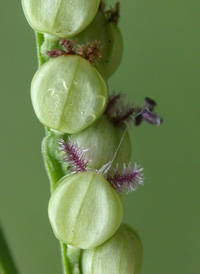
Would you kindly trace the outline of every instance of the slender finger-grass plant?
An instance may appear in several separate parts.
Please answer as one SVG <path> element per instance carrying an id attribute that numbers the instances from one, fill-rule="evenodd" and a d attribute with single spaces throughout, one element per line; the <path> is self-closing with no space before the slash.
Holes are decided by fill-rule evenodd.
<path id="1" fill-rule="evenodd" d="M 109 95 L 107 80 L 115 71 L 120 64 L 123 46 L 121 33 L 117 25 L 119 21 L 119 2 L 113 8 L 107 9 L 104 3 L 99 0 L 22 0 L 23 9 L 28 22 L 35 31 L 37 43 L 39 67 L 33 78 L 31 86 L 31 99 L 35 113 L 39 120 L 45 127 L 45 136 L 42 142 L 42 152 L 47 173 L 50 181 L 51 195 L 48 207 L 49 220 L 55 235 L 60 242 L 63 261 L 63 273 L 68 274 L 130 274 L 136 274 L 141 272 L 142 264 L 142 245 L 138 235 L 133 229 L 126 225 L 122 225 L 123 209 L 122 192 L 136 190 L 138 186 L 143 184 L 143 169 L 136 164 L 132 165 L 130 161 L 131 153 L 131 144 L 128 131 L 132 125 L 139 126 L 144 120 L 154 125 L 161 125 L 162 119 L 153 112 L 156 104 L 152 99 L 146 98 L 142 107 L 124 103 L 122 93 L 114 93 Z M 17 273 L 10 258 L 9 264 L 11 268 L 3 271 L 7 273 Z M 7 249 L 5 247 L 5 256 L 11 258 Z M 4 266 L 8 265 L 4 259 Z"/>

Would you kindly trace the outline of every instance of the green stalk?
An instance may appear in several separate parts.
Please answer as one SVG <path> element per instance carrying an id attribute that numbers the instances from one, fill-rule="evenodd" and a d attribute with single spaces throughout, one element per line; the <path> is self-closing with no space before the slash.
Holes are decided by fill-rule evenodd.
<path id="1" fill-rule="evenodd" d="M 69 264 L 67 256 L 67 245 L 62 243 L 61 241 L 60 243 L 61 251 L 62 259 L 63 273 L 66 274 L 71 274 L 71 270 Z"/>
<path id="2" fill-rule="evenodd" d="M 63 137 L 63 134 L 56 134 L 52 131 L 47 131 L 46 129 L 46 137 L 43 139 L 42 144 L 42 153 L 47 174 L 49 178 L 50 184 L 50 189 L 52 194 L 57 182 L 65 175 L 62 168 L 61 164 L 56 158 L 56 151 L 58 150 L 58 146 L 59 140 L 60 139 Z"/>
<path id="3" fill-rule="evenodd" d="M 5 274 L 19 274 L 19 273 L 16 267 L 10 251 L 4 235 L 0 224 L 0 273 Z"/>
<path id="4" fill-rule="evenodd" d="M 46 136 L 43 140 L 42 145 L 42 153 L 46 170 L 48 176 L 50 181 L 50 185 L 51 193 L 52 193 L 59 179 L 61 179 L 64 175 L 61 165 L 59 161 L 55 159 L 54 150 L 55 145 L 57 144 L 58 145 L 59 136 L 57 136 L 52 132 L 48 132 L 48 130 L 46 130 Z M 63 264 L 63 273 L 66 274 L 72 274 L 70 270 L 70 268 L 67 256 L 67 245 L 60 242 L 61 252 Z"/>
<path id="5" fill-rule="evenodd" d="M 52 193 L 57 183 L 65 174 L 62 168 L 62 166 L 60 162 L 56 157 L 56 150 L 58 149 L 58 145 L 59 139 L 63 138 L 63 134 L 58 132 L 52 131 L 49 128 L 45 127 L 45 135 L 46 135 L 42 142 L 42 153 L 46 170 L 50 183 L 50 187 L 51 193 Z M 75 274 L 74 269 L 74 267 L 79 259 L 80 249 L 76 250 L 77 256 L 75 256 L 74 251 L 72 255 L 68 250 L 68 246 L 60 241 L 61 254 L 62 256 L 63 274 Z M 41 51 L 41 47 L 42 45 L 45 41 L 44 35 L 39 33 L 36 33 L 37 50 L 39 67 L 43 65 L 45 62 L 45 58 L 42 53 Z M 55 44 L 57 43 L 57 39 L 55 37 Z M 74 257 L 77 257 L 77 260 L 74 260 Z"/>
<path id="6" fill-rule="evenodd" d="M 36 32 L 35 31 L 36 39 L 37 53 L 38 59 L 38 63 L 39 67 L 45 63 L 43 56 L 42 57 L 41 50 L 40 50 L 42 43 L 43 45 L 44 39 L 44 35 L 40 33 Z"/>

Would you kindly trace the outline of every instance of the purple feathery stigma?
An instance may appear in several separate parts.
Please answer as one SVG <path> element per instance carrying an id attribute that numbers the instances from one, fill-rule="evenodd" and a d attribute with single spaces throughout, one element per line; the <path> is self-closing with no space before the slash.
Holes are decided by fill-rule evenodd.
<path id="1" fill-rule="evenodd" d="M 113 92 L 109 97 L 107 107 L 105 111 L 105 115 L 106 113 L 107 115 L 112 116 L 113 112 L 117 111 L 118 107 L 118 103 L 121 101 L 122 93 L 118 92 L 120 93 L 116 94 Z"/>
<path id="2" fill-rule="evenodd" d="M 113 93 L 109 98 L 108 104 L 105 113 L 109 118 L 113 125 L 118 126 L 123 126 L 128 124 L 132 121 L 134 121 L 135 125 L 137 126 L 141 124 L 143 120 L 146 120 L 150 124 L 159 126 L 163 121 L 161 117 L 160 117 L 154 112 L 153 111 L 156 105 L 157 105 L 156 102 L 148 97 L 145 98 L 143 107 L 136 107 L 135 105 L 125 104 L 123 103 L 122 98 L 122 93 L 118 93 L 118 94 Z"/>
<path id="3" fill-rule="evenodd" d="M 118 94 L 113 93 L 109 98 L 108 104 L 106 109 L 105 114 L 108 115 L 109 118 L 113 124 L 113 125 L 118 126 L 123 126 L 128 123 L 132 121 L 133 121 L 135 113 L 137 112 L 135 108 L 135 106 L 128 104 L 124 104 L 122 100 L 122 93 L 118 93 Z"/>
<path id="4" fill-rule="evenodd" d="M 65 152 L 65 156 L 63 157 L 63 161 L 66 162 L 69 167 L 71 172 L 77 172 L 75 173 L 86 171 L 87 169 L 87 167 L 90 161 L 90 158 L 88 159 L 87 160 L 85 155 L 88 151 L 88 149 L 86 149 L 82 150 L 77 144 L 77 143 L 71 141 L 71 140 L 68 136 L 68 143 L 66 143 L 62 138 L 59 142 L 59 148 L 60 150 Z"/>
<path id="5" fill-rule="evenodd" d="M 119 108 L 116 112 L 116 114 L 113 118 L 112 120 L 114 125 L 122 125 L 127 124 L 132 121 L 133 121 L 134 117 L 133 116 L 135 113 L 135 107 L 133 106 L 127 105 L 129 104 L 125 105 L 122 102 Z"/>
<path id="6" fill-rule="evenodd" d="M 46 53 L 49 57 L 54 58 L 59 57 L 57 56 L 65 55 L 65 51 L 64 50 L 56 49 L 55 50 L 47 51 Z"/>
<path id="7" fill-rule="evenodd" d="M 122 172 L 119 172 L 118 164 L 117 164 L 113 174 L 110 169 L 107 174 L 107 179 L 116 190 L 117 192 L 121 192 L 126 189 L 129 191 L 133 191 L 137 189 L 138 185 L 143 185 L 143 173 L 142 175 L 143 168 L 138 167 L 136 163 L 132 171 L 131 163 L 127 164 L 129 165 L 124 164 Z"/>

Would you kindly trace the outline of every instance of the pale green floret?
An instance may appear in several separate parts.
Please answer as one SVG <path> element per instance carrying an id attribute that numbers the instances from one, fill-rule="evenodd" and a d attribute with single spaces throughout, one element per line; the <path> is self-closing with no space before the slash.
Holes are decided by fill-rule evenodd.
<path id="1" fill-rule="evenodd" d="M 89 249 L 98 246 L 108 240 L 116 231 L 121 223 L 123 212 L 122 203 L 120 197 L 103 176 L 95 172 L 87 171 L 63 177 L 58 183 L 58 185 L 51 196 L 48 209 L 49 219 L 56 237 L 62 242 L 84 249 Z"/>
<path id="2" fill-rule="evenodd" d="M 122 225 L 112 238 L 102 245 L 96 248 L 89 250 L 84 250 L 82 254 L 82 270 L 84 274 L 112 274 L 110 273 L 119 274 L 137 274 L 141 273 L 143 254 L 142 248 L 142 244 L 137 234 L 132 229 L 125 225 Z"/>
<path id="3" fill-rule="evenodd" d="M 77 39 L 77 44 L 86 44 L 95 40 L 100 41 L 101 52 L 102 54 L 102 58 L 98 63 L 97 61 L 95 65 L 100 72 L 107 78 L 111 76 L 115 72 L 119 65 L 121 61 L 123 50 L 123 42 L 122 37 L 120 31 L 118 27 L 115 23 L 106 21 L 104 14 L 100 10 L 93 21 L 84 31 L 80 33 L 75 37 L 73 37 L 73 40 Z"/>
<path id="4" fill-rule="evenodd" d="M 70 37 L 80 32 L 86 28 L 91 22 L 95 16 L 97 12 L 99 5 L 100 0 L 38 0 L 22 0 L 23 9 L 27 20 L 33 29 L 41 33 L 48 33 L 54 35 L 58 37 Z"/>
<path id="5" fill-rule="evenodd" d="M 118 127 L 113 125 L 108 119 L 106 115 L 103 115 L 94 123 L 91 126 L 84 130 L 75 134 L 71 135 L 71 140 L 77 143 L 81 149 L 89 149 L 88 153 L 86 154 L 91 160 L 88 166 L 92 168 L 99 169 L 113 159 L 122 137 L 123 133 L 124 133 L 124 129 Z M 118 162 L 119 166 L 119 170 L 124 163 L 129 163 L 131 155 L 131 145 L 130 138 L 128 132 L 127 132 L 120 147 L 116 157 L 112 166 L 115 167 Z"/>
<path id="6" fill-rule="evenodd" d="M 68 55 L 66 56 L 61 56 L 50 60 L 40 67 L 33 78 L 31 86 L 31 93 L 32 103 L 36 114 L 41 123 L 56 130 L 66 133 L 75 133 L 80 131 L 91 125 L 104 111 L 107 103 L 107 87 L 105 82 L 96 69 L 86 60 L 78 56 L 72 55 Z"/>

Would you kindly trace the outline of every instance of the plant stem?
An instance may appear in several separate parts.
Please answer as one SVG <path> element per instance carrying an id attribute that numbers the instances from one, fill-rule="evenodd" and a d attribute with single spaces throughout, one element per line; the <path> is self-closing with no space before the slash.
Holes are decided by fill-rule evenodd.
<path id="1" fill-rule="evenodd" d="M 49 128 L 45 127 L 45 133 L 46 137 L 43 139 L 42 144 L 42 153 L 46 170 L 48 176 L 50 181 L 50 189 L 52 194 L 57 182 L 65 175 L 62 169 L 61 163 L 56 158 L 56 151 L 58 148 L 58 142 L 60 138 L 62 138 L 63 134 L 61 132 L 60 134 L 50 130 Z M 60 241 L 60 245 L 63 265 L 63 273 L 66 274 L 73 274 L 73 269 L 72 271 L 70 265 L 69 261 L 70 261 L 67 255 L 68 253 L 68 246 Z M 45 62 L 45 58 L 42 53 L 41 51 L 41 47 L 44 42 L 44 35 L 39 33 L 36 33 L 37 50 L 39 67 L 43 65 Z M 78 255 L 81 252 L 79 251 Z"/>
<path id="2" fill-rule="evenodd" d="M 64 134 L 55 134 L 54 132 L 46 130 L 46 137 L 43 139 L 42 144 L 42 153 L 46 170 L 48 176 L 50 181 L 50 185 L 51 193 L 52 193 L 55 187 L 57 182 L 65 175 L 62 168 L 61 164 L 56 158 L 56 150 L 58 150 L 58 145 L 59 139 L 61 139 L 63 135 Z"/>
<path id="3" fill-rule="evenodd" d="M 73 274 L 80 274 L 82 273 L 80 267 L 80 263 L 81 249 L 73 246 L 68 245 L 67 254 L 68 260 L 69 258 L 69 263 L 71 270 Z"/>
<path id="4" fill-rule="evenodd" d="M 62 257 L 63 261 L 62 259 L 63 271 L 63 273 L 66 274 L 71 274 L 71 272 L 68 259 L 67 256 L 67 245 L 62 243 L 61 241 L 60 244 Z"/>
<path id="5" fill-rule="evenodd" d="M 41 46 L 44 41 L 44 35 L 40 33 L 36 32 L 35 31 L 36 39 L 37 52 L 38 58 L 38 63 L 39 67 L 45 63 L 44 59 L 41 53 L 41 49 L 40 51 Z"/>
<path id="6" fill-rule="evenodd" d="M 62 178 L 64 175 L 60 162 L 55 158 L 55 153 L 54 149 L 57 144 L 58 147 L 58 141 L 60 137 L 61 136 L 57 135 L 53 132 L 48 131 L 48 129 L 46 129 L 46 136 L 43 140 L 42 145 L 42 153 L 46 170 L 48 176 L 50 181 L 50 185 L 51 193 L 52 193 L 58 180 Z M 69 263 L 67 255 L 67 245 L 60 242 L 61 252 L 63 264 L 63 273 L 66 274 L 71 274 Z"/>
<path id="7" fill-rule="evenodd" d="M 3 274 L 19 274 L 19 273 L 16 267 L 10 251 L 4 235 L 0 224 L 0 272 Z"/>

